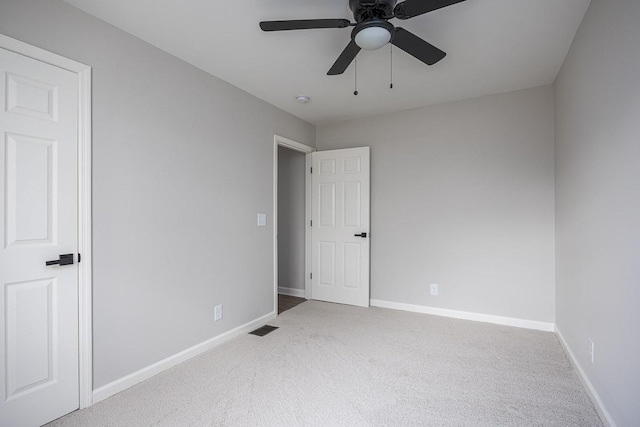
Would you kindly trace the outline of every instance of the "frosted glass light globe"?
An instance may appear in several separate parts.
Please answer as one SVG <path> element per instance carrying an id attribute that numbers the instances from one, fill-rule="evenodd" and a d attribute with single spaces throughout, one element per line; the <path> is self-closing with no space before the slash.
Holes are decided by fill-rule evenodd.
<path id="1" fill-rule="evenodd" d="M 381 48 L 389 42 L 391 38 L 391 34 L 386 28 L 372 26 L 364 29 L 356 33 L 355 40 L 356 44 L 361 48 L 367 50 L 375 50 Z"/>

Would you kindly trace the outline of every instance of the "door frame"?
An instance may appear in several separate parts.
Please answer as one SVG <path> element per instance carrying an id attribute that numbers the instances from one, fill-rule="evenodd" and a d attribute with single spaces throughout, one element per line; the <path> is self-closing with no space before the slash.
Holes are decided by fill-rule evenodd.
<path id="1" fill-rule="evenodd" d="M 92 145 L 91 118 L 91 67 L 28 44 L 4 35 L 0 33 L 0 48 L 4 49 L 77 74 L 78 78 L 78 253 L 82 255 L 82 262 L 78 263 L 78 311 L 79 327 L 78 331 L 79 347 L 79 406 L 81 410 L 93 404 L 93 387 L 92 380 L 93 373 L 92 356 L 92 228 L 91 220 L 92 216 L 91 207 L 91 149 Z"/>
<path id="2" fill-rule="evenodd" d="M 277 317 L 278 311 L 278 214 L 278 148 L 281 146 L 305 154 L 305 299 L 311 299 L 311 281 L 310 277 L 311 267 L 311 201 L 311 153 L 316 152 L 315 148 L 275 134 L 274 137 L 273 160 L 273 236 L 274 258 L 274 312 Z"/>

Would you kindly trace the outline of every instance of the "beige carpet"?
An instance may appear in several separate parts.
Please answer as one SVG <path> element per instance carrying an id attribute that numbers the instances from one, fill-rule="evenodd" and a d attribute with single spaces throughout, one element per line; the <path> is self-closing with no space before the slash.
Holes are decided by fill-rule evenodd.
<path id="1" fill-rule="evenodd" d="M 379 426 L 601 426 L 601 422 L 554 334 L 474 322 L 374 308 L 367 309 L 312 301 L 308 301 L 286 312 L 270 323 L 281 328 L 264 337 L 244 335 L 85 410 L 76 412 L 53 422 L 54 426 Z"/>

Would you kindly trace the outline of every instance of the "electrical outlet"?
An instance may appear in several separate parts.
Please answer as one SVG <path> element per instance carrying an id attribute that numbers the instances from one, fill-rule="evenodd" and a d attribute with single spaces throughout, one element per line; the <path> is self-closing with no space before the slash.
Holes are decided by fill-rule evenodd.
<path id="1" fill-rule="evenodd" d="M 438 284 L 430 284 L 430 294 L 433 296 L 438 296 L 439 292 L 438 288 Z"/>
<path id="2" fill-rule="evenodd" d="M 223 318 L 223 308 L 222 304 L 220 305 L 215 306 L 214 311 L 214 320 L 217 321 Z"/>
<path id="3" fill-rule="evenodd" d="M 590 358 L 592 364 L 594 363 L 595 353 L 595 345 L 594 341 L 590 338 L 588 338 L 590 344 L 589 348 L 589 352 Z"/>

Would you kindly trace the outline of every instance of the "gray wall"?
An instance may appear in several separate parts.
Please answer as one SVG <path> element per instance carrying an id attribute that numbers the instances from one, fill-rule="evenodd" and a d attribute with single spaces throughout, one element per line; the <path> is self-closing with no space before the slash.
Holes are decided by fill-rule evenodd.
<path id="1" fill-rule="evenodd" d="M 305 154 L 279 146 L 278 151 L 278 283 L 279 287 L 299 289 L 304 289 L 305 279 Z"/>
<path id="2" fill-rule="evenodd" d="M 316 139 L 319 150 L 371 145 L 372 166 L 371 215 L 371 297 L 375 299 L 549 322 L 554 322 L 554 134 L 553 87 L 537 88 L 317 127 Z M 439 283 L 440 296 L 429 296 L 429 283 Z"/>
<path id="3" fill-rule="evenodd" d="M 640 3 L 636 0 L 593 0 L 576 37 L 556 83 L 556 150 L 557 302 L 557 325 L 618 426 L 638 425 L 640 421 L 640 342 L 640 225 Z M 589 337 L 595 341 L 595 361 L 591 363 L 589 353 Z"/>
<path id="4" fill-rule="evenodd" d="M 314 127 L 115 28 L 57 0 L 1 0 L 0 5 L 0 33 L 93 66 L 93 104 L 94 374 L 96 388 L 272 311 L 273 305 L 273 254 L 271 218 L 265 228 L 256 227 L 257 212 L 272 213 L 272 177 L 273 137 L 276 133 L 314 146 Z M 213 306 L 224 303 L 224 320 L 213 322 Z"/>

